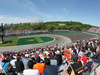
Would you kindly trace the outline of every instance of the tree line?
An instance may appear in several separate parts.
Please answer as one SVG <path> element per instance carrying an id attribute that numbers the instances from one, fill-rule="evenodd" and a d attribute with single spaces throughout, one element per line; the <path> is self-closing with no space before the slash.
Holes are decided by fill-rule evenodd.
<path id="1" fill-rule="evenodd" d="M 50 30 L 48 31 L 57 30 L 73 30 L 71 31 L 76 30 L 87 30 L 92 27 L 94 27 L 92 25 L 88 24 L 84 24 L 79 22 L 65 21 L 66 22 L 59 21 L 56 21 L 52 22 L 47 22 L 35 24 L 27 23 L 14 24 L 8 25 L 9 24 L 4 25 L 4 29 L 7 30 L 13 29 L 14 30 L 21 29 L 22 30 L 26 29 L 39 30 Z"/>

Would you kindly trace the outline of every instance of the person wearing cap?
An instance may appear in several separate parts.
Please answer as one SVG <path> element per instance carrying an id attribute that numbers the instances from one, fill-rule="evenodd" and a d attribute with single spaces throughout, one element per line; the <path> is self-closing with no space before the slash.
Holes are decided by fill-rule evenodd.
<path id="1" fill-rule="evenodd" d="M 30 59 L 31 61 L 31 58 L 29 58 L 29 54 L 25 54 L 25 59 L 23 60 L 24 68 L 27 69 L 28 69 L 28 65 L 27 64 Z"/>
<path id="2" fill-rule="evenodd" d="M 86 64 L 86 66 L 85 64 L 83 68 L 84 72 L 90 73 L 93 67 L 94 63 L 92 57 L 94 56 L 90 53 L 92 52 L 86 52 L 85 54 L 86 58 L 88 61 Z"/>
<path id="3" fill-rule="evenodd" d="M 56 54 L 55 57 L 56 61 L 57 59 L 57 66 L 60 66 L 62 63 L 62 56 L 59 50 L 58 50 L 54 53 Z"/>
<path id="4" fill-rule="evenodd" d="M 8 69 L 7 71 L 7 67 L 10 63 L 6 61 L 5 57 L 2 57 L 2 59 L 1 66 L 5 74 L 7 75 Z"/>
<path id="5" fill-rule="evenodd" d="M 58 73 L 57 66 L 53 65 L 50 65 L 50 59 L 48 58 L 45 59 L 46 68 L 44 68 L 43 73 L 43 75 L 58 75 Z"/>

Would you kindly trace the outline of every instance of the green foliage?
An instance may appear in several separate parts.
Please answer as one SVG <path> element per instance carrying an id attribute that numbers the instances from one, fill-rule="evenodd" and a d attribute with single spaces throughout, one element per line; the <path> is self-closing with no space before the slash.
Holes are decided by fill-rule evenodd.
<path id="1" fill-rule="evenodd" d="M 27 29 L 40 30 L 47 30 L 52 31 L 56 29 L 57 30 L 87 30 L 92 27 L 94 27 L 92 25 L 84 24 L 79 22 L 67 21 L 64 22 L 60 21 L 57 21 L 53 22 L 48 22 L 35 24 L 25 23 L 18 24 L 10 25 L 4 25 L 4 28 L 9 30 L 10 29 L 15 29 L 13 30 L 19 29 L 23 29 L 21 30 Z M 60 25 L 60 24 L 64 24 L 65 25 Z"/>

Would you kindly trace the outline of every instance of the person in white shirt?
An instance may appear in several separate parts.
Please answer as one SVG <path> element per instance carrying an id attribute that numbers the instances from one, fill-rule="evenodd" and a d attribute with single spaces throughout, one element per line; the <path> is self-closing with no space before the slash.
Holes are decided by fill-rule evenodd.
<path id="1" fill-rule="evenodd" d="M 17 60 L 12 57 L 14 56 L 11 56 L 10 59 L 11 59 L 10 63 L 13 67 L 15 69 L 16 68 L 15 63 Z"/>
<path id="2" fill-rule="evenodd" d="M 29 60 L 28 63 L 28 68 L 30 68 L 23 71 L 23 75 L 40 75 L 40 74 L 39 70 L 37 70 L 33 69 L 33 66 L 34 64 L 32 60 Z"/>

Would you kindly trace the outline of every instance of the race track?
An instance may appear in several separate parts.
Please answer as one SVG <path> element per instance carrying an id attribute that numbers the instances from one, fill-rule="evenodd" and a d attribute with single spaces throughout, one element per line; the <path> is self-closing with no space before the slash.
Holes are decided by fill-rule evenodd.
<path id="1" fill-rule="evenodd" d="M 37 48 L 48 46 L 53 46 L 57 44 L 62 44 L 64 42 L 66 44 L 70 44 L 71 42 L 75 42 L 76 40 L 89 39 L 95 38 L 99 36 L 91 34 L 85 33 L 57 33 L 55 34 L 50 34 L 36 35 L 28 36 L 24 36 L 24 38 L 26 37 L 34 37 L 39 36 L 37 37 L 42 36 L 46 36 L 55 38 L 54 39 L 54 40 L 46 43 L 34 44 L 27 45 L 15 46 L 4 47 L 0 47 L 0 52 L 5 51 L 16 51 L 28 49 Z M 13 37 L 16 38 L 23 38 L 23 37 Z M 11 38 L 7 38 L 5 39 L 9 39 Z"/>
<path id="2" fill-rule="evenodd" d="M 61 44 L 61 43 L 65 42 L 65 44 L 68 44 L 72 42 L 71 39 L 70 39 L 67 37 L 62 36 L 58 35 L 46 34 L 42 34 L 44 35 L 36 35 L 30 36 L 18 37 L 19 38 L 32 37 L 37 37 L 44 36 L 53 37 L 54 39 L 54 40 L 49 42 L 36 44 L 25 45 L 15 46 L 1 47 L 0 48 L 0 52 L 5 51 L 16 51 L 28 49 L 37 48 L 49 46 L 53 46 L 57 44 Z"/>

